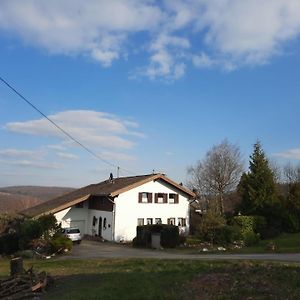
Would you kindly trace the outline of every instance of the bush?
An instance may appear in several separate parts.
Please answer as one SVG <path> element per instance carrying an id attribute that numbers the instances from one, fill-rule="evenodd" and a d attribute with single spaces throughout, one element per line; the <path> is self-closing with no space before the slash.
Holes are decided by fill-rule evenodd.
<path id="1" fill-rule="evenodd" d="M 239 226 L 235 225 L 225 225 L 225 226 L 221 228 L 216 231 L 215 239 L 215 243 L 222 245 L 226 245 L 234 242 L 241 239 L 241 230 Z"/>
<path id="2" fill-rule="evenodd" d="M 34 258 L 34 252 L 31 250 L 25 250 L 21 251 L 17 251 L 15 254 L 15 256 L 24 258 L 25 259 L 30 259 Z"/>
<path id="3" fill-rule="evenodd" d="M 245 232 L 244 232 L 242 236 L 243 238 L 243 240 L 246 246 L 251 246 L 257 244 L 259 242 L 260 238 L 259 234 L 255 233 L 252 231 L 247 231 Z"/>
<path id="4" fill-rule="evenodd" d="M 198 225 L 197 232 L 198 236 L 203 240 L 211 242 L 212 244 L 216 242 L 216 238 L 218 234 L 226 225 L 226 221 L 224 217 L 217 212 L 211 209 L 209 209 L 206 214 L 202 217 L 200 224 Z"/>
<path id="5" fill-rule="evenodd" d="M 0 238 L 0 253 L 8 255 L 12 254 L 19 250 L 19 235 L 16 233 L 5 233 L 7 234 L 3 234 Z"/>
<path id="6" fill-rule="evenodd" d="M 160 233 L 161 235 L 161 246 L 167 248 L 171 248 L 175 247 L 180 244 L 179 243 L 179 230 L 177 226 L 171 225 L 161 224 L 157 224 L 155 225 L 151 225 L 137 226 L 137 235 L 135 239 L 133 241 L 133 245 L 139 247 L 151 247 L 151 239 L 152 233 Z"/>
<path id="7" fill-rule="evenodd" d="M 161 233 L 161 246 L 165 248 L 174 248 L 180 244 L 179 235 L 179 231 L 178 226 L 170 225 L 163 225 L 163 227 L 160 233 Z"/>
<path id="8" fill-rule="evenodd" d="M 68 238 L 64 236 L 61 235 L 61 236 L 56 237 L 51 240 L 50 241 L 50 251 L 53 253 L 61 251 L 65 249 L 71 250 L 73 245 L 72 241 Z"/>
<path id="9" fill-rule="evenodd" d="M 260 236 L 266 232 L 267 227 L 267 223 L 264 217 L 260 216 L 237 216 L 233 218 L 233 223 L 238 225 L 239 227 L 240 225 L 241 233 L 241 237 L 244 242 L 246 246 L 248 246 L 256 244 L 260 240 Z"/>
<path id="10" fill-rule="evenodd" d="M 239 226 L 240 226 L 242 234 L 244 233 L 242 232 L 254 232 L 255 228 L 255 216 L 237 216 L 233 218 L 234 223 L 235 223 Z"/>
<path id="11" fill-rule="evenodd" d="M 300 231 L 300 227 L 299 218 L 295 215 L 291 213 L 286 213 L 283 218 L 283 229 L 285 232 L 294 233 L 298 232 Z"/>
<path id="12" fill-rule="evenodd" d="M 265 217 L 261 216 L 253 216 L 254 218 L 254 232 L 259 234 L 262 235 L 262 233 L 266 230 L 267 226 L 267 221 Z"/>

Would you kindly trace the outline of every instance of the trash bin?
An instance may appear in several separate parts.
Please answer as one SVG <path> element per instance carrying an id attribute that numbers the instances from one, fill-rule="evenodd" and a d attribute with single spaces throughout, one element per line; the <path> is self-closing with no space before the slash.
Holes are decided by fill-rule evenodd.
<path id="1" fill-rule="evenodd" d="M 161 237 L 160 233 L 152 233 L 151 238 L 151 247 L 155 249 L 160 249 L 161 247 L 160 240 L 161 242 Z"/>

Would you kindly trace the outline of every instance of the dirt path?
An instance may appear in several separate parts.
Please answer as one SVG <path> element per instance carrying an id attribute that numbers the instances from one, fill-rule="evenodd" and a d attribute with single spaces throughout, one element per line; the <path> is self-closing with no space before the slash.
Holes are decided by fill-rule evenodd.
<path id="1" fill-rule="evenodd" d="M 146 249 L 138 249 L 123 245 L 111 243 L 104 243 L 84 240 L 80 245 L 74 245 L 72 252 L 69 256 L 62 257 L 61 259 L 66 259 L 70 258 L 74 259 L 87 258 L 96 258 L 100 259 L 115 258 L 145 258 L 168 259 L 175 259 L 220 260 L 262 260 L 296 262 L 300 262 L 300 253 L 292 254 L 204 254 L 185 254 L 169 253 L 165 251 Z"/>

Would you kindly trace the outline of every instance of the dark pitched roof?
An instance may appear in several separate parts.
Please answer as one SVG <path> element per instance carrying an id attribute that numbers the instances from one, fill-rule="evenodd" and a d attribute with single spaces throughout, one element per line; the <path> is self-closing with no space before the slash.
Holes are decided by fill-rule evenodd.
<path id="1" fill-rule="evenodd" d="M 21 212 L 21 214 L 30 217 L 34 217 L 39 216 L 45 213 L 55 213 L 69 207 L 74 205 L 87 199 L 92 195 L 103 195 L 107 196 L 114 197 L 126 191 L 150 181 L 155 180 L 162 180 L 174 186 L 190 197 L 195 197 L 194 193 L 188 189 L 180 185 L 168 178 L 162 174 L 147 174 L 149 175 L 144 175 L 128 177 L 124 177 L 116 178 L 112 180 L 106 180 L 102 182 L 96 184 L 92 184 L 48 201 L 42 203 L 36 206 L 27 209 Z"/>

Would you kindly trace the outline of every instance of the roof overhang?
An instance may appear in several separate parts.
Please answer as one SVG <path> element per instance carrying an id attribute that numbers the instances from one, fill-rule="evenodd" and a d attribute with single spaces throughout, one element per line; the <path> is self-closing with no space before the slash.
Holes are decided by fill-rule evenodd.
<path id="1" fill-rule="evenodd" d="M 195 193 L 186 188 L 165 176 L 166 175 L 160 174 L 153 174 L 155 175 L 149 177 L 145 179 L 115 191 L 110 194 L 113 197 L 115 197 L 122 193 L 123 193 L 134 188 L 142 185 L 148 182 L 153 181 L 162 180 L 166 182 L 175 187 L 184 193 L 190 197 L 188 198 L 193 198 L 197 195 Z"/>

